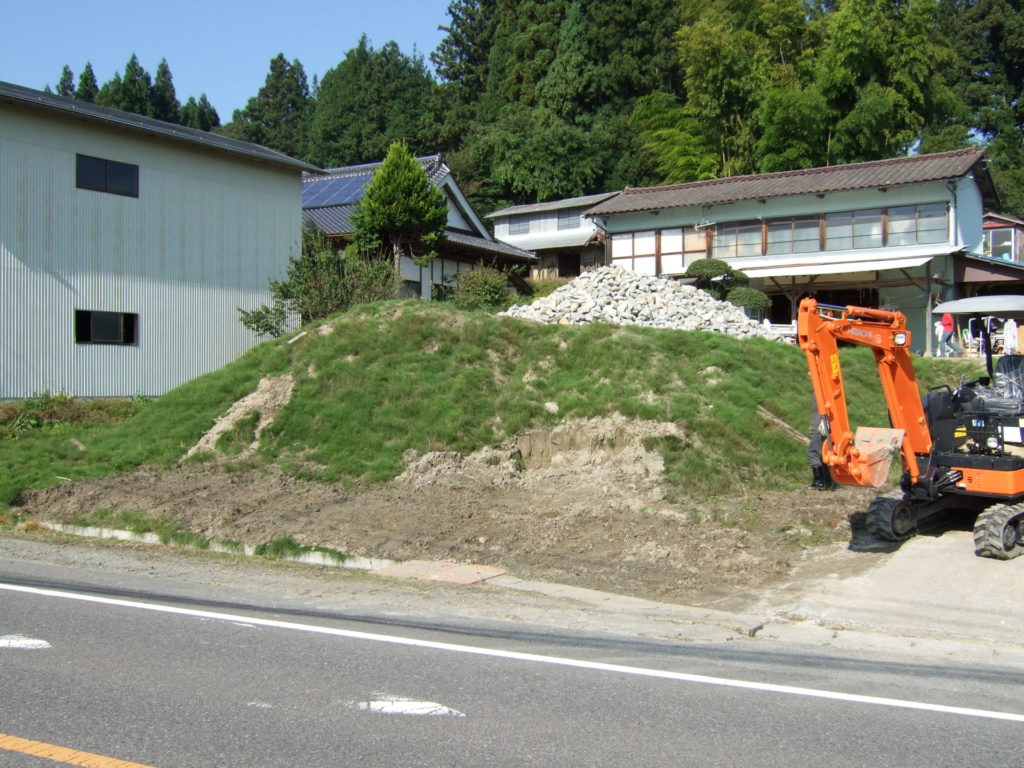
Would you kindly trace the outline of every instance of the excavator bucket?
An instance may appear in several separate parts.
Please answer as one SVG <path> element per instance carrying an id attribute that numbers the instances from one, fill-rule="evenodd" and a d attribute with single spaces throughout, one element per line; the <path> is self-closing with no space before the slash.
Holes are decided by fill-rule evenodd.
<path id="1" fill-rule="evenodd" d="M 874 488 L 879 488 L 886 482 L 893 457 L 900 450 L 905 432 L 903 429 L 858 427 L 854 439 L 855 455 L 851 455 L 850 472 L 856 479 L 858 485 Z"/>

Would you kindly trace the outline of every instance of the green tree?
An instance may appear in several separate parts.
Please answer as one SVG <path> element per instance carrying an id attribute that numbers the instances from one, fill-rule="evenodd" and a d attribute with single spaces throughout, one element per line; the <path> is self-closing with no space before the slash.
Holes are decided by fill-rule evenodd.
<path id="1" fill-rule="evenodd" d="M 487 87 L 490 53 L 494 38 L 497 15 L 497 0 L 453 0 L 448 6 L 449 24 L 438 29 L 446 33 L 436 50 L 429 55 L 441 83 L 432 95 L 430 109 L 434 134 L 431 138 L 436 149 L 447 151 L 456 150 L 461 144 L 475 116 L 478 104 Z"/>
<path id="2" fill-rule="evenodd" d="M 152 114 L 151 93 L 153 84 L 150 75 L 140 64 L 137 56 L 133 53 L 126 65 L 123 75 L 115 73 L 114 77 L 100 88 L 96 102 L 101 105 L 141 115 L 148 116 Z"/>
<path id="3" fill-rule="evenodd" d="M 252 310 L 238 309 L 242 325 L 260 336 L 280 336 L 288 329 L 290 319 L 296 318 L 303 324 L 329 316 L 355 304 L 397 298 L 399 284 L 398 274 L 388 261 L 370 259 L 351 247 L 342 252 L 335 249 L 329 238 L 311 223 L 303 228 L 301 254 L 290 257 L 284 281 L 270 280 L 271 303 Z"/>
<path id="4" fill-rule="evenodd" d="M 391 146 L 381 166 L 375 173 L 353 215 L 352 221 L 355 232 L 354 244 L 363 255 L 391 258 L 397 271 L 403 255 L 424 266 L 436 255 L 446 230 L 448 211 L 445 195 L 429 180 L 422 166 L 410 152 L 407 145 L 401 141 L 395 141 Z"/>
<path id="5" fill-rule="evenodd" d="M 78 79 L 78 85 L 73 97 L 79 100 L 89 102 L 95 102 L 97 98 L 99 90 L 97 81 L 91 63 L 87 61 Z"/>
<path id="6" fill-rule="evenodd" d="M 423 127 L 421 123 L 429 112 L 430 100 L 436 85 L 421 56 L 405 56 L 393 41 L 375 51 L 364 34 L 356 47 L 347 52 L 343 61 L 326 73 L 322 79 L 310 128 L 309 160 L 323 167 L 372 162 L 382 157 L 395 140 L 403 140 L 418 153 L 428 150 L 422 143 Z"/>
<path id="7" fill-rule="evenodd" d="M 61 75 L 56 87 L 56 93 L 61 96 L 70 97 L 74 96 L 75 90 L 74 77 L 72 71 L 68 65 L 64 65 Z"/>
<path id="8" fill-rule="evenodd" d="M 188 101 L 182 106 L 180 114 L 181 124 L 198 130 L 211 131 L 220 126 L 220 120 L 218 114 L 208 100 L 206 94 L 202 93 L 198 101 L 193 97 L 189 97 Z"/>
<path id="9" fill-rule="evenodd" d="M 918 0 L 909 4 L 898 0 L 845 0 L 829 19 L 826 39 L 817 61 L 816 84 L 829 105 L 832 116 L 829 162 L 841 163 L 876 159 L 905 153 L 921 139 L 927 126 L 954 121 L 958 110 L 957 102 L 944 80 L 947 68 L 953 67 L 957 58 L 938 28 L 938 9 L 934 0 Z"/>
<path id="10" fill-rule="evenodd" d="M 244 109 L 235 111 L 232 120 L 238 136 L 247 140 L 276 150 L 293 157 L 304 157 L 306 153 L 307 135 L 313 106 L 304 69 L 298 59 L 288 63 L 282 52 L 270 61 L 270 70 L 256 97 L 251 98 Z"/>
<path id="11" fill-rule="evenodd" d="M 156 75 L 149 93 L 149 116 L 171 123 L 181 123 L 180 113 L 181 105 L 176 96 L 172 75 L 166 59 L 162 59 L 156 71 Z"/>
<path id="12" fill-rule="evenodd" d="M 999 192 L 1004 212 L 1020 217 L 1024 215 L 1024 108 L 1021 103 L 1024 92 L 1024 7 L 1015 0 L 942 0 L 939 4 L 939 24 L 946 38 L 950 40 L 957 54 L 955 65 L 947 69 L 950 86 L 969 114 L 968 123 L 985 149 L 989 166 Z"/>

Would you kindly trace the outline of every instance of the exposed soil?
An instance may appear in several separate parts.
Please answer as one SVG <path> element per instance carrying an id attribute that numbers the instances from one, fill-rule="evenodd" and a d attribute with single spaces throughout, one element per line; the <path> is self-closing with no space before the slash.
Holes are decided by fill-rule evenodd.
<path id="1" fill-rule="evenodd" d="M 527 432 L 508 445 L 469 456 L 448 452 L 407 457 L 407 471 L 390 483 L 354 491 L 286 476 L 273 468 L 261 469 L 224 460 L 188 462 L 169 470 L 144 469 L 125 475 L 85 480 L 26 495 L 24 512 L 56 522 L 100 508 L 141 510 L 174 516 L 183 528 L 216 539 L 258 544 L 289 535 L 301 544 L 318 545 L 369 558 L 454 560 L 499 566 L 522 578 L 562 583 L 671 602 L 705 604 L 754 592 L 786 579 L 796 564 L 833 543 L 851 540 L 851 520 L 864 510 L 873 492 L 848 488 L 826 493 L 805 490 L 754 493 L 722 499 L 692 499 L 683 505 L 666 503 L 661 483 L 662 459 L 642 448 L 643 437 L 678 433 L 676 425 L 611 418 L 566 422 L 556 429 Z"/>

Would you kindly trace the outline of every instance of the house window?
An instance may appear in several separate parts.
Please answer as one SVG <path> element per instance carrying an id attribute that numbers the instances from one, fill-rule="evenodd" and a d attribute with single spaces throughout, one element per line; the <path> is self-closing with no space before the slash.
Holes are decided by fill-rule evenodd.
<path id="1" fill-rule="evenodd" d="M 1015 261 L 1014 254 L 1014 230 L 1011 228 L 993 228 L 984 231 L 985 249 L 985 253 L 990 257 L 1007 261 Z"/>
<path id="2" fill-rule="evenodd" d="M 559 230 L 568 229 L 575 229 L 580 227 L 580 212 L 577 208 L 576 210 L 560 210 L 558 213 L 558 220 L 557 227 Z"/>
<path id="3" fill-rule="evenodd" d="M 660 231 L 660 267 L 659 274 L 668 275 L 682 275 L 695 260 L 705 258 L 707 254 L 707 240 L 705 232 L 696 230 L 693 226 L 678 228 L 664 229 Z"/>
<path id="4" fill-rule="evenodd" d="M 76 155 L 76 184 L 78 188 L 137 198 L 139 194 L 139 166 L 83 155 Z"/>
<path id="5" fill-rule="evenodd" d="M 657 274 L 657 258 L 656 253 L 657 233 L 653 230 L 612 235 L 612 261 L 613 265 L 642 274 L 653 276 Z"/>
<path id="6" fill-rule="evenodd" d="M 948 237 L 947 208 L 945 202 L 923 205 L 896 207 L 888 209 L 887 245 L 893 246 L 947 242 Z"/>
<path id="7" fill-rule="evenodd" d="M 528 234 L 530 231 L 530 223 L 531 217 L 528 215 L 519 215 L 509 217 L 509 235 L 520 234 Z"/>
<path id="8" fill-rule="evenodd" d="M 713 250 L 714 258 L 722 259 L 736 257 L 762 256 L 762 226 L 760 222 L 747 222 L 717 225 L 715 230 Z"/>
<path id="9" fill-rule="evenodd" d="M 829 251 L 871 248 L 879 248 L 883 246 L 882 209 L 866 209 L 854 211 L 831 213 L 825 215 L 825 250 Z"/>
<path id="10" fill-rule="evenodd" d="M 766 228 L 766 254 L 771 255 L 778 254 L 815 252 L 820 250 L 820 217 L 815 216 L 768 221 Z"/>
<path id="11" fill-rule="evenodd" d="M 691 226 L 611 235 L 611 253 L 613 265 L 645 275 L 682 275 L 693 261 L 707 256 L 707 234 Z"/>
<path id="12" fill-rule="evenodd" d="M 133 345 L 138 344 L 138 315 L 134 313 L 75 310 L 75 343 L 96 344 Z"/>

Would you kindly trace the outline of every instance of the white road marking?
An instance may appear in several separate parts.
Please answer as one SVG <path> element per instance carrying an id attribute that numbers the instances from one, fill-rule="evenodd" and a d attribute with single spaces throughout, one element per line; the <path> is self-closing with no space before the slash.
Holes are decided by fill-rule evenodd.
<path id="1" fill-rule="evenodd" d="M 402 697 L 392 696 L 388 694 L 375 694 L 371 700 L 362 702 L 348 702 L 348 706 L 358 710 L 387 714 L 394 714 L 412 716 L 443 716 L 466 717 L 463 713 L 435 702 L 423 701 L 418 701 Z"/>
<path id="2" fill-rule="evenodd" d="M 0 583 L 0 590 L 178 615 L 230 622 L 242 621 L 260 626 L 426 649 L 583 669 L 682 682 L 702 684 L 871 705 L 1024 723 L 1024 714 L 978 709 L 790 686 L 580 660 L 575 659 L 407 638 L 230 614 L 88 595 L 64 591 Z"/>
<path id="3" fill-rule="evenodd" d="M 273 709 L 272 705 L 269 703 L 257 701 L 251 701 L 246 704 L 247 707 L 262 709 Z"/>
<path id="4" fill-rule="evenodd" d="M 46 649 L 52 646 L 44 640 L 31 638 L 16 634 L 14 635 L 6 635 L 0 636 L 0 649 L 18 649 L 25 650 Z"/>

